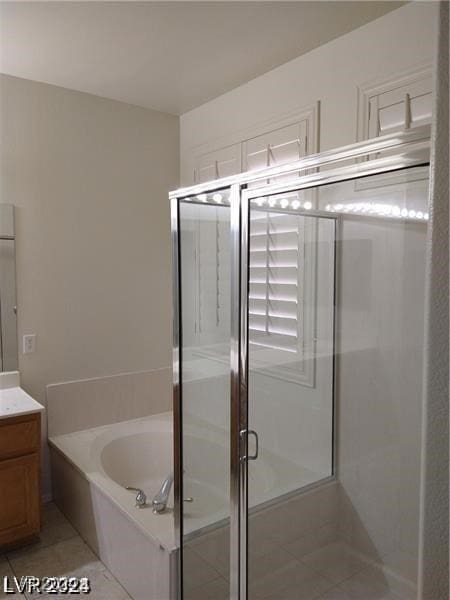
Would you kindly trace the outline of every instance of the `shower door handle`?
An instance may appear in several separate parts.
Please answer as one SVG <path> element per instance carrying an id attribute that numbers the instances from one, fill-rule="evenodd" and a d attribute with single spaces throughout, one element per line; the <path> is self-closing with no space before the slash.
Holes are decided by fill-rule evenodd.
<path id="1" fill-rule="evenodd" d="M 244 430 L 246 429 L 242 430 L 241 429 L 240 436 L 243 440 L 245 435 L 247 439 L 247 445 L 248 443 L 248 436 L 253 435 L 255 439 L 255 451 L 253 455 L 244 455 L 241 459 L 242 462 L 246 461 L 255 460 L 258 458 L 259 452 L 259 440 L 257 432 L 254 430 Z"/>

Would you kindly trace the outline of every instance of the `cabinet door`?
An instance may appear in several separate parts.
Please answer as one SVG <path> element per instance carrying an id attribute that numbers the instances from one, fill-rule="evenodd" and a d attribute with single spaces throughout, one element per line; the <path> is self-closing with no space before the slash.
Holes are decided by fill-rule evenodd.
<path id="1" fill-rule="evenodd" d="M 8 459 L 20 456 L 31 454 L 39 451 L 40 437 L 40 414 L 37 413 L 29 415 L 14 417 L 0 420 L 0 460 Z"/>
<path id="2" fill-rule="evenodd" d="M 1 461 L 0 466 L 0 546 L 13 543 L 32 536 L 38 533 L 40 528 L 39 479 L 39 454 L 35 453 L 20 457 Z"/>

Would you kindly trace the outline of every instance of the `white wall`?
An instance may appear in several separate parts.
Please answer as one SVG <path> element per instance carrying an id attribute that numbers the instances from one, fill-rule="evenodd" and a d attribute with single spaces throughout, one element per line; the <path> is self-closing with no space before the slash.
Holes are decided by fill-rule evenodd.
<path id="1" fill-rule="evenodd" d="M 181 160 L 181 182 L 186 185 L 191 183 L 193 148 L 201 144 L 217 141 L 221 147 L 221 139 L 262 122 L 301 109 L 320 99 L 320 149 L 324 150 L 354 142 L 356 138 L 357 110 L 357 86 L 376 79 L 389 77 L 408 69 L 433 62 L 433 47 L 436 36 L 437 2 L 412 2 L 360 28 L 283 65 L 216 99 L 181 116 L 180 125 Z"/>
<path id="2" fill-rule="evenodd" d="M 171 286 L 169 205 L 166 192 L 178 184 L 179 152 L 178 117 L 52 86 L 2 75 L 0 82 L 1 155 L 0 202 L 16 205 L 16 229 L 18 334 L 34 333 L 38 336 L 35 354 L 18 355 L 23 388 L 45 405 L 45 388 L 49 383 L 171 367 Z"/>

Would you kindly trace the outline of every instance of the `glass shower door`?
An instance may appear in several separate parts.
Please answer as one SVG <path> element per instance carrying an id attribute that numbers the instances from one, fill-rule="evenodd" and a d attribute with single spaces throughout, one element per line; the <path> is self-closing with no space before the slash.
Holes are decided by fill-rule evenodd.
<path id="1" fill-rule="evenodd" d="M 190 198 L 179 202 L 178 228 L 179 246 L 180 321 L 179 392 L 181 396 L 179 421 L 182 430 L 175 435 L 181 442 L 180 463 L 178 467 L 181 472 L 181 505 L 176 507 L 182 551 L 182 598 L 186 600 L 208 597 L 225 600 L 229 597 L 229 572 L 230 420 L 230 223 L 229 190 L 223 190 Z"/>
<path id="2" fill-rule="evenodd" d="M 321 488 L 332 489 L 333 462 L 334 316 L 335 294 L 335 220 L 332 215 L 324 217 L 307 215 L 313 192 L 303 191 L 281 196 L 260 197 L 249 204 L 248 262 L 248 363 L 247 386 L 248 408 L 247 457 L 248 497 L 248 599 L 253 600 L 261 598 L 284 598 L 285 587 L 292 585 L 301 598 L 302 583 L 310 574 L 307 567 L 295 560 L 286 541 L 296 539 L 307 529 L 311 538 L 323 535 L 319 530 L 319 506 L 315 506 L 315 486 L 321 481 Z M 317 595 L 321 592 L 319 580 L 315 581 Z"/>
<path id="3" fill-rule="evenodd" d="M 248 323 L 241 326 L 247 349 L 246 390 L 240 395 L 246 410 L 241 455 L 246 456 L 242 469 L 248 482 L 243 496 L 247 505 L 241 539 L 243 578 L 239 597 L 254 600 L 293 600 L 319 598 L 370 598 L 374 600 L 417 598 L 419 532 L 425 266 L 427 218 L 428 168 L 422 167 L 327 184 L 310 190 L 292 191 L 257 197 L 247 194 L 242 219 L 248 223 L 248 253 L 243 252 L 242 263 L 248 278 L 248 293 L 243 293 Z"/>

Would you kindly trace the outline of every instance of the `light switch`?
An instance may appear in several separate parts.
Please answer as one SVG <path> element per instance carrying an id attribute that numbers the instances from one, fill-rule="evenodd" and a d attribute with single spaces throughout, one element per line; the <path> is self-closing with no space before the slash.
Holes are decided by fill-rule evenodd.
<path id="1" fill-rule="evenodd" d="M 36 334 L 29 334 L 23 336 L 23 354 L 34 353 L 36 349 Z"/>

